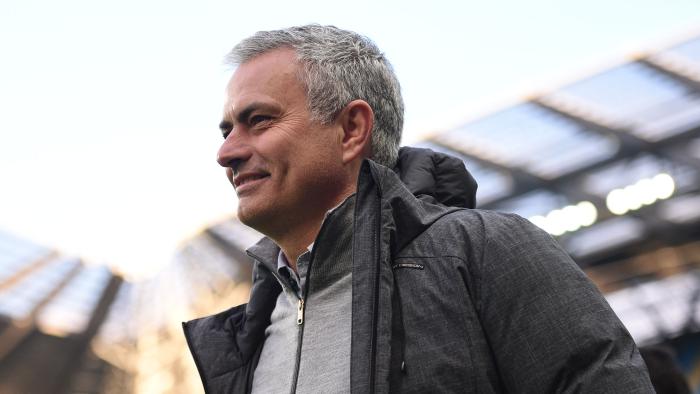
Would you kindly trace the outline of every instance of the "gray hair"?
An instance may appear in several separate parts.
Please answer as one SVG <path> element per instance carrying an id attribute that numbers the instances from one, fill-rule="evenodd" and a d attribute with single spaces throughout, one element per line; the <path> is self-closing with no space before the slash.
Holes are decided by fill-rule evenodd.
<path id="1" fill-rule="evenodd" d="M 392 168 L 397 160 L 403 124 L 404 106 L 399 83 L 389 62 L 376 45 L 369 39 L 356 33 L 332 26 L 306 25 L 271 31 L 260 31 L 238 43 L 226 57 L 225 62 L 235 67 L 271 50 L 287 47 L 294 49 L 301 66 L 300 79 L 307 89 L 308 105 L 313 120 L 326 124 L 331 123 L 348 103 L 357 99 L 365 100 L 374 112 L 374 124 L 372 132 L 372 158 L 379 163 Z"/>

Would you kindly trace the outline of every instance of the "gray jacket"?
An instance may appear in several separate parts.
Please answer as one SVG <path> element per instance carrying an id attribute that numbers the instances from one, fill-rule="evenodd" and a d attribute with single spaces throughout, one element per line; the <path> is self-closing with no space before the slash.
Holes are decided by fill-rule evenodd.
<path id="1" fill-rule="evenodd" d="M 460 160 L 425 150 L 403 148 L 397 173 L 367 160 L 362 166 L 358 181 L 353 232 L 351 382 L 352 393 L 516 393 L 578 392 L 583 393 L 654 393 L 646 369 L 631 337 L 594 285 L 550 236 L 516 215 L 470 209 L 474 203 L 475 184 Z M 274 256 L 255 256 L 254 279 L 250 302 L 218 314 L 184 323 L 185 334 L 207 393 L 249 393 L 267 325 L 281 285 L 262 261 Z M 315 243 L 326 242 L 323 228 Z"/>

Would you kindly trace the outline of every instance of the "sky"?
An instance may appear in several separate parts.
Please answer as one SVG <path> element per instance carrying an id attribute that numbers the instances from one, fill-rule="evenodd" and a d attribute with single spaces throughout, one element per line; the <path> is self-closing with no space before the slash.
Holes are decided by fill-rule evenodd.
<path id="1" fill-rule="evenodd" d="M 167 264 L 180 243 L 208 226 L 235 214 L 236 197 L 214 157 L 222 138 L 218 129 L 226 82 L 230 73 L 221 61 L 232 45 L 256 31 L 309 23 L 331 24 L 362 33 L 373 39 L 392 62 L 402 86 L 406 107 L 405 144 L 470 118 L 601 69 L 700 32 L 700 1 L 690 0 L 489 1 L 351 1 L 156 1 L 142 0 L 94 1 L 2 0 L 0 8 L 0 228 L 68 254 L 82 256 L 87 262 L 111 265 L 131 279 L 148 277 Z"/>

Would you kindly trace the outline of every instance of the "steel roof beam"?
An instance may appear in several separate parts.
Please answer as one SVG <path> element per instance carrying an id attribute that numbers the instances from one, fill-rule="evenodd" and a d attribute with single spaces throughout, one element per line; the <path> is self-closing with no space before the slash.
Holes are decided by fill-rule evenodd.
<path id="1" fill-rule="evenodd" d="M 692 78 L 678 71 L 673 69 L 649 56 L 647 57 L 638 59 L 637 62 L 684 85 L 697 93 L 700 93 L 700 81 Z"/>

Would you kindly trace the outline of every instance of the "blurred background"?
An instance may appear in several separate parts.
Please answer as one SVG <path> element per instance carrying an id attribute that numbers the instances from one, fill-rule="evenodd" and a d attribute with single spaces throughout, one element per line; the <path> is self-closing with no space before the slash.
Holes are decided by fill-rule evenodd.
<path id="1" fill-rule="evenodd" d="M 230 1 L 4 1 L 0 8 L 0 393 L 202 393 L 201 384 L 182 335 L 180 322 L 225 309 L 247 300 L 251 267 L 244 250 L 261 236 L 235 220 L 236 196 L 215 161 L 224 86 L 230 74 L 221 59 L 236 42 L 258 30 L 315 22 L 351 29 L 371 37 L 392 61 L 402 84 L 406 106 L 404 144 L 426 147 L 461 157 L 479 183 L 478 208 L 519 213 L 554 236 L 598 286 L 640 346 L 663 346 L 684 373 L 694 392 L 700 392 L 700 12 L 698 1 L 565 1 L 437 2 L 359 1 L 349 4 L 316 1 L 242 4 Z"/>

